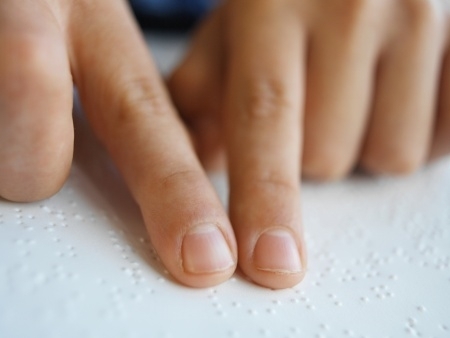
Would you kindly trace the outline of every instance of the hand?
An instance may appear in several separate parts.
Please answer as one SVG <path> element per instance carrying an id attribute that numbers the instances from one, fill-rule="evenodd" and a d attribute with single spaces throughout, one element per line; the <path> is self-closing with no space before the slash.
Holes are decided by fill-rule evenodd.
<path id="1" fill-rule="evenodd" d="M 226 214 L 199 163 L 188 136 L 172 106 L 145 44 L 123 0 L 1 0 L 0 5 L 0 196 L 13 201 L 32 201 L 48 197 L 59 190 L 68 174 L 72 158 L 73 140 L 72 110 L 73 82 L 77 86 L 85 111 L 95 132 L 107 148 L 121 171 L 142 212 L 153 244 L 167 268 L 178 280 L 193 287 L 213 285 L 228 279 L 235 270 L 237 253 L 234 235 Z"/>
<path id="2" fill-rule="evenodd" d="M 229 0 L 206 20 L 197 32 L 190 51 L 169 82 L 174 102 L 193 131 L 199 155 L 205 163 L 213 163 L 222 150 L 226 149 L 230 179 L 230 215 L 238 243 L 239 264 L 243 271 L 258 283 L 272 287 L 284 287 L 292 285 L 301 279 L 300 265 L 304 267 L 305 259 L 295 259 L 296 245 L 303 256 L 301 223 L 299 213 L 299 174 L 315 179 L 332 180 L 346 176 L 357 164 L 374 173 L 399 174 L 411 172 L 431 158 L 442 156 L 450 151 L 450 81 L 449 6 L 442 0 L 338 0 L 326 1 L 302 0 Z"/>

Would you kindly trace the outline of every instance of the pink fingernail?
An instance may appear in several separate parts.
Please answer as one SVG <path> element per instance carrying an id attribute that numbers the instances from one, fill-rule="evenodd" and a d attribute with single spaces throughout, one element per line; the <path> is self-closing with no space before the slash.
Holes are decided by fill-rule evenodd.
<path id="1" fill-rule="evenodd" d="M 298 248 L 295 241 L 290 232 L 282 229 L 273 229 L 265 232 L 260 236 L 255 246 L 253 258 L 256 268 L 263 271 L 285 274 L 290 274 L 302 272 L 302 265 Z"/>
<path id="2" fill-rule="evenodd" d="M 233 266 L 234 262 L 230 249 L 222 233 L 217 226 L 208 224 L 195 227 L 189 230 L 185 236 L 183 242 L 182 250 L 183 266 L 186 271 L 194 274 L 211 273 L 223 271 Z"/>

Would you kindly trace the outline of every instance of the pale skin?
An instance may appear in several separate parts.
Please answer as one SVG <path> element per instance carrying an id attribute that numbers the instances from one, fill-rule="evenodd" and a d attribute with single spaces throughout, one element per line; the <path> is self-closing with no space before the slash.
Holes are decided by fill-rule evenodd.
<path id="1" fill-rule="evenodd" d="M 238 266 L 256 283 L 271 288 L 292 287 L 304 277 L 307 265 L 300 208 L 300 176 L 328 180 L 342 178 L 358 164 L 373 173 L 402 174 L 416 170 L 431 159 L 450 153 L 450 87 L 449 8 L 444 0 L 230 0 L 205 20 L 197 33 L 188 55 L 169 80 L 170 96 L 153 63 L 147 47 L 123 0 L 1 0 L 0 5 L 0 197 L 17 202 L 35 201 L 55 194 L 62 186 L 69 172 L 73 152 L 72 87 L 76 85 L 91 126 L 114 160 L 140 208 L 153 245 L 170 273 L 181 283 L 195 287 L 212 286 L 227 280 Z M 207 178 L 202 165 L 215 162 L 225 153 L 230 179 L 230 208 L 228 216 Z M 187 129 L 179 115 L 187 122 Z"/>

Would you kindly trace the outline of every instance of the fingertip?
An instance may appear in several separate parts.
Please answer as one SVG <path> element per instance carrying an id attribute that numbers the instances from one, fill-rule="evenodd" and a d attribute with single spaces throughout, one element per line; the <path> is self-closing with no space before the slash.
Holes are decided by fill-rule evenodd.
<path id="1" fill-rule="evenodd" d="M 58 168 L 44 170 L 47 168 L 39 168 L 35 171 L 30 170 L 27 172 L 18 172 L 1 170 L 1 176 L 7 178 L 0 180 L 0 196 L 12 202 L 32 202 L 42 200 L 50 197 L 58 192 L 63 186 L 69 174 L 70 167 L 70 163 L 58 164 Z"/>
<path id="2" fill-rule="evenodd" d="M 307 266 L 306 253 L 304 249 L 304 244 L 302 239 L 298 239 L 296 235 L 290 230 L 283 228 L 272 228 L 265 231 L 256 239 L 253 252 L 241 255 L 240 261 L 240 265 L 242 269 L 252 281 L 262 286 L 274 289 L 280 289 L 292 287 L 301 282 L 305 275 Z"/>
<path id="3" fill-rule="evenodd" d="M 214 274 L 229 270 L 231 267 L 235 266 L 235 260 L 230 249 L 229 245 L 219 227 L 213 224 L 204 224 L 190 228 L 183 238 L 182 251 L 182 263 L 183 269 L 186 273 L 196 275 Z"/>

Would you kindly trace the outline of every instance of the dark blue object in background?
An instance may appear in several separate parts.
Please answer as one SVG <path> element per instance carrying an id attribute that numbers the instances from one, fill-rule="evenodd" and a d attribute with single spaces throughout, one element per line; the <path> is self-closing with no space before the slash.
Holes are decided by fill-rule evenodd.
<path id="1" fill-rule="evenodd" d="M 218 0 L 129 0 L 134 13 L 141 27 L 166 30 L 185 30 L 191 28 L 197 21 L 214 7 L 218 4 Z"/>

